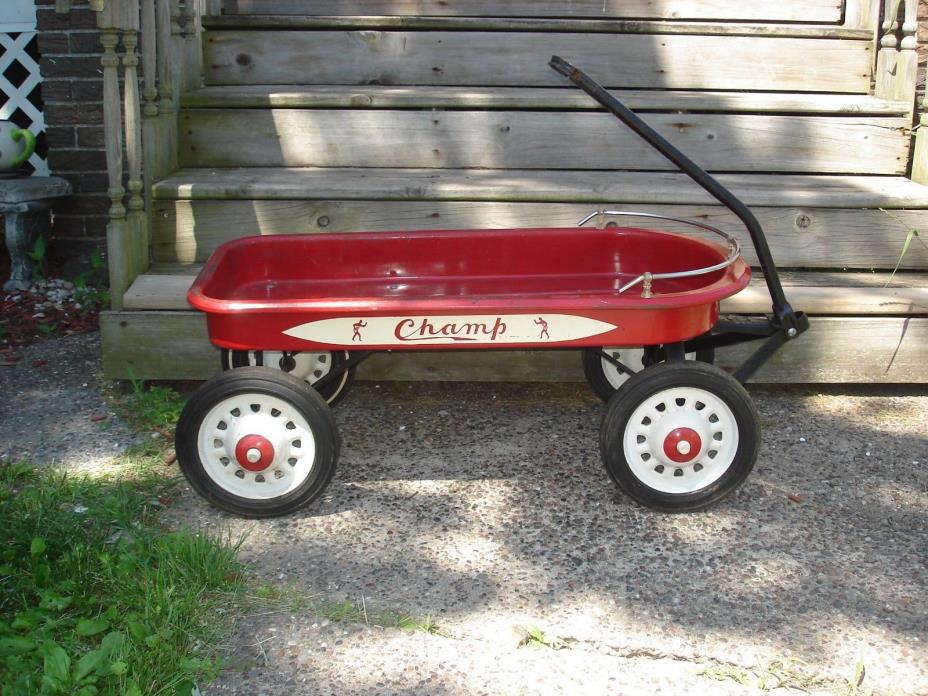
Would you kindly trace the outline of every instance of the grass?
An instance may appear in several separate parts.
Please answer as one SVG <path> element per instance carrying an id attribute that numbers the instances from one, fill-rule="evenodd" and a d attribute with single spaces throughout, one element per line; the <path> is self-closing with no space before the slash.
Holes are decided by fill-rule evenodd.
<path id="1" fill-rule="evenodd" d="M 859 660 L 855 666 L 854 673 L 850 679 L 842 678 L 829 678 L 817 673 L 804 661 L 793 658 L 771 660 L 755 667 L 747 668 L 726 664 L 716 664 L 700 672 L 703 676 L 720 681 L 734 681 L 740 685 L 765 691 L 771 691 L 777 689 L 789 689 L 805 692 L 830 693 L 836 696 L 875 696 L 878 692 L 863 685 L 866 673 L 863 659 Z"/>
<path id="2" fill-rule="evenodd" d="M 154 385 L 146 386 L 142 380 L 130 379 L 131 393 L 122 401 L 127 418 L 137 427 L 167 434 L 172 433 L 185 403 L 183 397 L 175 390 L 169 387 Z"/>
<path id="3" fill-rule="evenodd" d="M 298 590 L 285 590 L 266 585 L 258 589 L 257 597 L 274 602 L 287 602 L 289 610 L 301 610 L 324 618 L 334 623 L 358 624 L 383 628 L 392 628 L 410 631 L 418 631 L 434 635 L 445 635 L 430 613 L 424 616 L 415 616 L 411 613 L 400 609 L 388 608 L 375 611 L 368 609 L 364 597 L 355 599 L 348 597 L 339 602 L 320 602 L 312 598 L 303 597 Z"/>
<path id="4" fill-rule="evenodd" d="M 209 647 L 225 629 L 245 588 L 243 569 L 236 560 L 237 544 L 229 539 L 217 540 L 189 532 L 166 533 L 157 523 L 158 513 L 170 488 L 161 480 L 148 473 L 129 480 L 98 479 L 39 472 L 24 464 L 0 465 L 0 519 L 4 520 L 4 543 L 0 558 L 0 696 L 31 694 L 122 695 L 190 694 L 196 684 L 217 675 L 221 663 Z"/>

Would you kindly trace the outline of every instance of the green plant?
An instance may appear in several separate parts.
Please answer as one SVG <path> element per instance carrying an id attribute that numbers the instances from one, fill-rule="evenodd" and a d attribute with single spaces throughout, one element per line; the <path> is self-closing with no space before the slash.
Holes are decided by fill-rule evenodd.
<path id="1" fill-rule="evenodd" d="M 917 229 L 913 228 L 897 215 L 887 210 L 881 208 L 880 210 L 898 223 L 906 230 L 906 234 L 900 254 L 895 266 L 890 276 L 885 285 L 888 286 L 894 278 L 910 249 L 912 242 L 916 240 L 928 249 L 928 244 L 921 238 Z"/>
<path id="2" fill-rule="evenodd" d="M 149 472 L 131 480 L 98 479 L 38 472 L 25 464 L 0 465 L 0 516 L 4 521 L 4 544 L 0 560 L 0 696 L 74 694 L 78 696 L 171 693 L 189 694 L 198 681 L 211 679 L 221 666 L 218 657 L 208 648 L 242 605 L 244 586 L 242 568 L 235 559 L 240 541 L 185 532 L 165 533 L 156 518 L 169 485 Z"/>
<path id="3" fill-rule="evenodd" d="M 538 627 L 534 625 L 530 625 L 524 628 L 526 634 L 521 644 L 531 647 L 544 647 L 556 650 L 567 648 L 565 641 L 552 636 L 548 636 Z"/>
<path id="4" fill-rule="evenodd" d="M 94 248 L 89 258 L 89 268 L 76 276 L 73 281 L 77 291 L 76 296 L 84 305 L 104 306 L 109 303 L 110 295 L 105 286 L 107 278 L 106 265 L 102 252 L 99 248 Z"/>
<path id="5" fill-rule="evenodd" d="M 58 327 L 56 323 L 50 323 L 48 324 L 38 324 L 36 327 L 37 331 L 42 335 L 47 337 L 54 334 Z"/>
<path id="6" fill-rule="evenodd" d="M 27 251 L 26 254 L 32 264 L 33 272 L 39 276 L 44 277 L 44 270 L 45 266 L 47 249 L 44 237 L 40 234 L 36 239 L 31 250 Z"/>
<path id="7" fill-rule="evenodd" d="M 154 385 L 146 386 L 144 382 L 133 377 L 129 381 L 131 388 L 131 392 L 124 401 L 126 413 L 130 420 L 138 426 L 151 430 L 173 430 L 183 408 L 185 401 L 177 391 L 169 387 Z"/>
<path id="8" fill-rule="evenodd" d="M 768 661 L 762 664 L 747 668 L 724 663 L 716 663 L 702 671 L 701 675 L 719 681 L 734 681 L 740 685 L 768 692 L 779 689 L 795 690 L 805 692 L 813 691 L 830 693 L 836 696 L 863 696 L 877 693 L 870 689 L 863 689 L 862 686 L 866 672 L 863 657 L 856 663 L 854 677 L 850 680 L 845 678 L 832 679 L 817 673 L 804 661 L 794 658 L 781 658 Z"/>
<path id="9" fill-rule="evenodd" d="M 403 610 L 393 609 L 385 609 L 375 612 L 368 612 L 365 599 L 361 597 L 356 601 L 350 598 L 346 598 L 341 602 L 322 604 L 308 602 L 307 609 L 314 613 L 320 614 L 332 622 L 357 623 L 385 628 L 398 628 L 404 630 L 425 632 L 425 633 L 441 635 L 442 631 L 430 613 L 422 617 L 416 617 Z"/>

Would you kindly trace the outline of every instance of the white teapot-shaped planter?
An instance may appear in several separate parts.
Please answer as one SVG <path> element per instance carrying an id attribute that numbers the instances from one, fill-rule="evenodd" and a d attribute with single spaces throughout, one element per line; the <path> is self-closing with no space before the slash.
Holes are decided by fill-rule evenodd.
<path id="1" fill-rule="evenodd" d="M 35 151 L 36 143 L 36 137 L 29 130 L 20 128 L 15 124 L 9 121 L 0 121 L 0 173 L 6 173 L 13 172 L 21 167 Z"/>

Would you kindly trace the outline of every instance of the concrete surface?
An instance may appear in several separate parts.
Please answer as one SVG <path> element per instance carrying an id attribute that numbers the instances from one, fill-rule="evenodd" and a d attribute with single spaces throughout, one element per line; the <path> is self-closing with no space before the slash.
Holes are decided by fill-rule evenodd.
<path id="1" fill-rule="evenodd" d="M 829 693 L 848 693 L 846 683 L 861 660 L 867 668 L 861 692 L 928 694 L 928 393 L 884 390 L 751 390 L 763 421 L 764 441 L 755 472 L 735 495 L 707 513 L 672 516 L 641 509 L 617 491 L 600 465 L 597 438 L 603 405 L 582 385 L 418 384 L 358 384 L 335 412 L 344 442 L 338 473 L 324 498 L 308 509 L 285 518 L 257 522 L 238 519 L 212 509 L 188 490 L 168 512 L 173 524 L 247 534 L 242 553 L 257 575 L 328 603 L 351 599 L 372 613 L 387 610 L 432 617 L 443 635 L 328 621 L 317 612 L 278 612 L 244 618 L 225 649 L 244 669 L 226 673 L 203 694 L 467 694 L 760 694 L 757 688 L 711 679 L 705 672 L 746 676 L 774 660 L 803 659 L 820 678 L 801 685 Z M 27 349 L 19 366 L 0 368 L 0 453 L 29 455 L 35 462 L 97 460 L 131 436 L 122 423 L 91 421 L 90 414 L 106 408 L 96 378 L 95 336 L 52 341 Z M 538 627 L 560 650 L 523 645 L 527 626 Z"/>

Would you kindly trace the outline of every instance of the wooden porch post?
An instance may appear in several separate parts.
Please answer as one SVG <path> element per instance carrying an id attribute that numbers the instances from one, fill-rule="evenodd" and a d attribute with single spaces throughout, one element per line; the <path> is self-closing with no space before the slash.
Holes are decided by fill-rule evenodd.
<path id="1" fill-rule="evenodd" d="M 914 105 L 917 62 L 916 48 L 917 14 L 917 0 L 887 0 L 885 7 L 882 27 L 883 31 L 878 55 L 876 77 L 876 96 L 887 99 L 905 101 Z M 901 28 L 902 38 L 900 43 L 897 34 L 899 30 L 898 17 L 900 6 L 904 4 L 904 21 Z"/>

